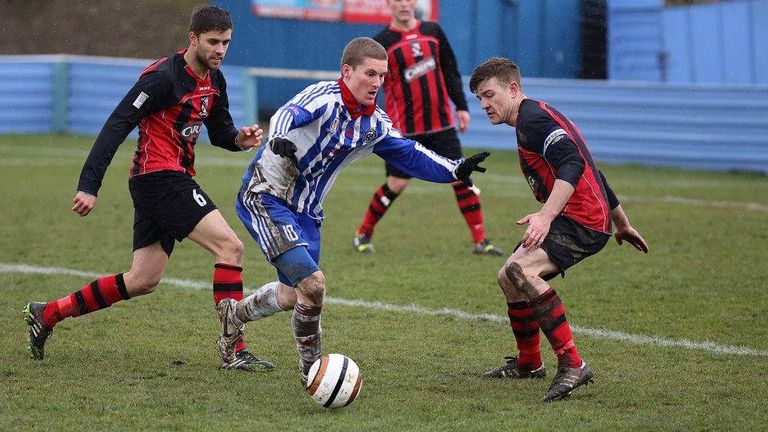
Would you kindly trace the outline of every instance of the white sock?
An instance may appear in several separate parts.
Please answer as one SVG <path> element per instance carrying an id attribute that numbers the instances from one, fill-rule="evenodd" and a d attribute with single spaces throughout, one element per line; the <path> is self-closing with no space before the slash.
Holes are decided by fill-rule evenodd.
<path id="1" fill-rule="evenodd" d="M 278 301 L 278 295 L 277 290 L 279 282 L 275 281 L 264 285 L 251 295 L 247 297 L 242 301 L 238 303 L 236 310 L 236 317 L 245 323 L 267 317 L 284 310 Z"/>

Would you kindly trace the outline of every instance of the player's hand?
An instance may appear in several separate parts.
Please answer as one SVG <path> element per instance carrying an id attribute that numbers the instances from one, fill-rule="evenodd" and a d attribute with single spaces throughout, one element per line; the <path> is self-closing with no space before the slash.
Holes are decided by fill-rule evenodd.
<path id="1" fill-rule="evenodd" d="M 490 154 L 489 152 L 483 152 L 469 157 L 459 164 L 456 169 L 455 172 L 457 179 L 461 180 L 465 180 L 469 178 L 471 174 L 475 171 L 483 173 L 486 172 L 486 168 L 479 166 Z"/>
<path id="2" fill-rule="evenodd" d="M 522 244 L 525 248 L 537 247 L 541 245 L 549 232 L 552 220 L 553 219 L 541 212 L 529 214 L 516 222 L 519 225 L 528 225 L 527 229 L 521 238 Z"/>
<path id="3" fill-rule="evenodd" d="M 647 243 L 637 230 L 630 225 L 622 227 L 617 227 L 614 233 L 614 238 L 619 245 L 622 245 L 624 241 L 628 242 L 638 250 L 648 254 L 649 249 Z"/>
<path id="4" fill-rule="evenodd" d="M 285 138 L 280 137 L 276 137 L 270 141 L 270 149 L 276 154 L 284 158 L 288 158 L 298 165 L 298 161 L 296 155 L 297 148 L 295 144 L 291 141 Z"/>
<path id="5" fill-rule="evenodd" d="M 71 210 L 76 213 L 82 217 L 87 216 L 91 211 L 95 205 L 96 201 L 96 196 L 82 191 L 78 191 L 74 199 L 74 205 Z"/>
<path id="6" fill-rule="evenodd" d="M 242 127 L 235 139 L 236 144 L 241 150 L 247 151 L 260 145 L 262 140 L 263 130 L 256 124 L 250 126 Z"/>
<path id="7" fill-rule="evenodd" d="M 458 110 L 457 113 L 458 123 L 458 127 L 460 132 L 466 132 L 468 129 L 470 121 L 470 115 L 468 111 L 464 110 Z"/>

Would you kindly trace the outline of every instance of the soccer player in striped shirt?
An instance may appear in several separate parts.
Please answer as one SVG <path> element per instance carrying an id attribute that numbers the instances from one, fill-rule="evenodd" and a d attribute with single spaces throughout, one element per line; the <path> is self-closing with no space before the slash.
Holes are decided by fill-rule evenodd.
<path id="1" fill-rule="evenodd" d="M 415 13 L 416 0 L 387 0 L 392 16 L 391 25 L 373 37 L 388 50 L 389 71 L 384 87 L 386 111 L 393 121 L 394 126 L 407 136 L 440 155 L 453 159 L 460 158 L 462 154 L 451 103 L 455 104 L 459 130 L 463 132 L 468 128 L 470 118 L 455 55 L 442 29 L 437 23 L 417 20 Z M 408 186 L 411 176 L 388 162 L 386 168 L 387 181 L 375 191 L 361 224 L 353 238 L 353 248 L 362 253 L 374 253 L 372 238 L 376 225 L 384 216 L 394 201 Z M 486 238 L 484 218 L 479 196 L 479 189 L 466 181 L 454 181 L 452 185 L 459 209 L 469 228 L 474 246 L 473 253 L 500 256 L 504 253 Z"/>
<path id="2" fill-rule="evenodd" d="M 236 129 L 230 116 L 225 80 L 219 69 L 231 40 L 232 22 L 228 12 L 214 5 L 195 9 L 191 17 L 188 48 L 148 66 L 105 123 L 82 169 L 72 211 L 84 218 L 94 207 L 105 172 L 118 148 L 135 127 L 139 127 L 139 138 L 129 176 L 129 186 L 135 211 L 133 230 L 133 264 L 128 272 L 103 276 L 73 293 L 55 301 L 29 303 L 23 310 L 29 327 L 29 347 L 33 359 L 43 360 L 45 342 L 60 321 L 106 308 L 117 302 L 152 293 L 160 281 L 176 242 L 188 238 L 212 253 L 215 260 L 213 275 L 214 305 L 224 298 L 243 298 L 241 267 L 243 246 L 210 198 L 194 180 L 194 148 L 202 126 L 206 126 L 213 145 L 232 151 L 248 150 L 261 144 L 262 130 L 256 125 Z M 274 367 L 252 355 L 239 339 L 236 354 L 222 368 L 248 370 L 268 370 Z"/>
<path id="3" fill-rule="evenodd" d="M 528 226 L 519 245 L 498 273 L 498 282 L 508 303 L 508 315 L 519 352 L 519 357 L 508 357 L 506 364 L 487 372 L 483 376 L 498 378 L 544 378 L 545 373 L 540 350 L 540 330 L 544 333 L 557 357 L 558 369 L 551 385 L 541 398 L 543 402 L 566 398 L 576 388 L 593 381 L 593 372 L 579 354 L 560 298 L 547 281 L 602 249 L 612 235 L 620 245 L 625 240 L 640 251 L 648 252 L 648 244 L 630 223 L 619 202 L 592 158 L 586 143 L 575 125 L 548 103 L 527 98 L 523 91 L 518 67 L 507 58 L 491 58 L 474 70 L 469 87 L 479 100 L 491 123 L 515 126 L 521 169 L 537 201 L 542 203 L 541 211 L 523 216 L 516 224 Z"/>
<path id="4" fill-rule="evenodd" d="M 382 110 L 376 107 L 375 100 L 387 72 L 387 52 L 379 43 L 367 37 L 353 39 L 344 49 L 341 61 L 341 78 L 336 81 L 319 82 L 308 87 L 279 109 L 271 119 L 268 146 L 258 151 L 244 176 L 236 203 L 238 215 L 268 261 L 276 267 L 278 280 L 265 285 L 242 301 L 226 300 L 218 304 L 223 326 L 219 344 L 223 363 L 231 360 L 235 341 L 241 337 L 245 323 L 283 311 L 292 310 L 292 326 L 298 352 L 300 377 L 304 381 L 311 365 L 321 356 L 321 314 L 326 287 L 325 276 L 320 269 L 320 226 L 323 219 L 323 200 L 342 169 L 354 161 L 374 153 L 410 175 L 429 181 L 446 183 L 468 179 L 472 171 L 484 172 L 485 168 L 477 166 L 490 154 L 486 152 L 461 160 L 447 159 L 402 136 Z"/>

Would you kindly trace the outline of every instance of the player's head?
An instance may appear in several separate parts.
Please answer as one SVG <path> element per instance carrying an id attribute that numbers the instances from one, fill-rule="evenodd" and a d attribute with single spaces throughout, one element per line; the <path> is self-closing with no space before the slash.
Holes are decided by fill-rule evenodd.
<path id="1" fill-rule="evenodd" d="M 515 125 L 520 103 L 524 97 L 520 79 L 520 74 L 518 66 L 507 58 L 493 57 L 486 61 L 475 69 L 472 74 L 469 85 L 471 90 L 481 102 L 481 107 L 486 113 L 490 121 L 494 124 L 505 123 Z"/>
<path id="2" fill-rule="evenodd" d="M 342 78 L 358 102 L 365 105 L 371 105 L 375 103 L 376 93 L 383 83 L 387 70 L 387 64 L 388 56 L 385 48 L 379 43 L 369 37 L 358 37 L 348 43 L 343 52 L 341 60 L 341 70 Z"/>
<path id="3" fill-rule="evenodd" d="M 225 10 L 216 6 L 204 6 L 195 9 L 191 14 L 189 36 L 189 49 L 201 65 L 208 69 L 218 69 L 226 53 L 231 39 L 233 25 L 229 13 Z"/>
<path id="4" fill-rule="evenodd" d="M 403 26 L 409 26 L 411 22 L 416 19 L 416 0 L 387 0 L 387 4 L 390 10 L 393 24 L 399 24 Z"/>

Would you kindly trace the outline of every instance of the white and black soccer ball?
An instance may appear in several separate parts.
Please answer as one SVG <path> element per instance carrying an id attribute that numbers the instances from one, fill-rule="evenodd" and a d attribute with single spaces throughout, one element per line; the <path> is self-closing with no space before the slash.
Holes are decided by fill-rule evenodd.
<path id="1" fill-rule="evenodd" d="M 359 396 L 362 384 L 362 375 L 356 363 L 346 355 L 333 353 L 325 355 L 316 361 L 311 367 L 307 377 L 307 391 L 315 402 L 326 408 L 337 408 L 344 407 L 350 404 Z"/>

